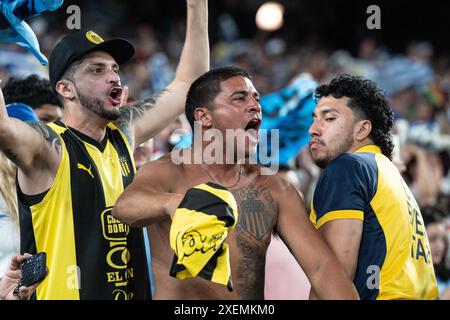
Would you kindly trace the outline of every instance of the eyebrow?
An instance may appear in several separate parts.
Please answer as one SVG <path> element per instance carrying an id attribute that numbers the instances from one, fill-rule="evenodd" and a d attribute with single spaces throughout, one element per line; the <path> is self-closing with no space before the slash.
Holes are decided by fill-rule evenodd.
<path id="1" fill-rule="evenodd" d="M 334 112 L 338 114 L 340 114 L 340 112 L 335 108 L 329 107 L 331 108 L 327 107 L 319 111 L 319 114 L 322 114 L 322 116 L 326 115 L 326 114 Z M 314 118 L 317 117 L 315 109 L 312 114 L 313 119 Z"/>
<path id="2" fill-rule="evenodd" d="M 89 63 L 88 66 L 89 67 L 93 66 L 104 67 L 106 66 L 106 64 L 101 62 L 92 62 L 94 63 Z M 115 68 L 119 69 L 119 65 L 116 63 L 115 63 L 111 66 L 114 68 Z"/>
<path id="3" fill-rule="evenodd" d="M 240 91 L 236 91 L 231 94 L 230 97 L 237 95 L 243 94 L 241 95 L 248 96 L 249 94 L 249 92 L 244 90 Z M 253 97 L 257 97 L 259 98 L 260 96 L 258 92 L 256 91 L 252 93 Z"/>

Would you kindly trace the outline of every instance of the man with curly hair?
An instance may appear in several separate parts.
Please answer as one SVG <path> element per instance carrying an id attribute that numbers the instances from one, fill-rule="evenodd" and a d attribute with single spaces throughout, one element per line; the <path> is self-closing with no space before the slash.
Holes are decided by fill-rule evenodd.
<path id="1" fill-rule="evenodd" d="M 6 104 L 17 103 L 23 103 L 33 108 L 40 121 L 47 123 L 53 122 L 60 119 L 62 115 L 62 104 L 52 87 L 48 79 L 42 78 L 34 74 L 24 78 L 10 78 L 3 89 L 4 97 Z"/>
<path id="2" fill-rule="evenodd" d="M 313 113 L 314 120 L 309 132 L 312 138 L 309 145 L 311 154 L 317 165 L 324 169 L 318 181 L 311 205 L 310 219 L 323 236 L 338 258 L 353 281 L 361 299 L 436 299 L 438 293 L 429 244 L 419 207 L 396 167 L 391 161 L 394 147 L 390 130 L 393 125 L 393 113 L 384 95 L 373 82 L 349 75 L 341 75 L 316 90 L 317 105 Z M 316 294 L 311 292 L 312 298 Z"/>

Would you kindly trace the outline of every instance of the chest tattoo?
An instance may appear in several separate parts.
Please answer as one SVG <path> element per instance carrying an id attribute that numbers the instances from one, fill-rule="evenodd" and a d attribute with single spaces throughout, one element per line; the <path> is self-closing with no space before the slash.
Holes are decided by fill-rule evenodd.
<path id="1" fill-rule="evenodd" d="M 272 231 L 277 212 L 277 206 L 268 188 L 255 186 L 254 184 L 247 185 L 249 186 L 233 191 L 238 206 L 239 218 L 238 226 L 257 240 L 259 240 L 266 234 Z"/>

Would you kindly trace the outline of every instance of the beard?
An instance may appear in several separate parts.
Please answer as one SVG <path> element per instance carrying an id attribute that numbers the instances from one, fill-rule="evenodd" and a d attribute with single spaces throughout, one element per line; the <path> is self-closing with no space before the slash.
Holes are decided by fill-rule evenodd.
<path id="1" fill-rule="evenodd" d="M 105 104 L 104 101 L 92 96 L 85 95 L 75 86 L 76 91 L 81 105 L 85 108 L 91 111 L 96 114 L 103 119 L 113 121 L 117 120 L 120 116 L 119 110 L 115 108 L 109 110 L 105 108 Z"/>
<path id="2" fill-rule="evenodd" d="M 352 148 L 354 142 L 353 139 L 353 132 L 350 130 L 346 136 L 341 140 L 339 142 L 335 147 L 329 147 L 324 156 L 320 157 L 316 157 L 315 158 L 313 154 L 313 159 L 317 166 L 322 169 L 326 167 L 329 163 L 338 157 Z M 326 146 L 324 142 L 320 141 L 322 145 Z"/>

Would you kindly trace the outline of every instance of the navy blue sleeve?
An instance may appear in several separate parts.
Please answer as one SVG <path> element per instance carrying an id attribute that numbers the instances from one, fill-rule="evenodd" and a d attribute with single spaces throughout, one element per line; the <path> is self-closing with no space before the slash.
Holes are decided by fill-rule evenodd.
<path id="1" fill-rule="evenodd" d="M 315 214 L 315 224 L 318 229 L 325 223 L 332 220 L 341 219 L 358 219 L 363 220 L 365 208 L 368 206 L 376 191 L 377 181 L 377 169 L 374 154 L 367 153 L 363 154 L 345 153 L 328 164 L 322 173 L 316 187 L 313 198 L 313 211 Z"/>

